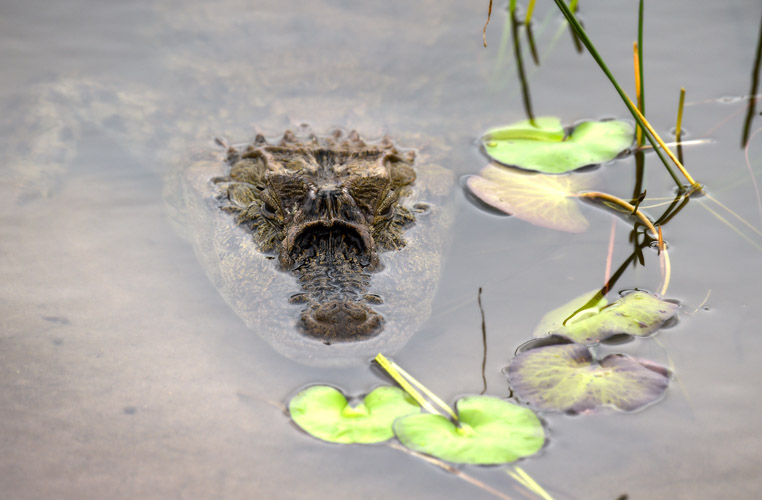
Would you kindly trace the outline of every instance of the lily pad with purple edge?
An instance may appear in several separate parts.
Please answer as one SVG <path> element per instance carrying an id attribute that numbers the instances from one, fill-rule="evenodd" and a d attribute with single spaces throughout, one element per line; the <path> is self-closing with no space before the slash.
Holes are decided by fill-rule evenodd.
<path id="1" fill-rule="evenodd" d="M 616 335 L 623 334 L 641 337 L 653 334 L 675 315 L 678 305 L 661 299 L 645 291 L 635 291 L 627 294 L 610 304 L 603 298 L 582 311 L 577 311 L 593 298 L 599 291 L 595 290 L 584 294 L 564 305 L 546 314 L 534 331 L 534 336 L 559 335 L 578 343 L 594 344 Z"/>
<path id="2" fill-rule="evenodd" d="M 528 173 L 490 164 L 483 168 L 478 175 L 469 176 L 465 183 L 472 194 L 491 207 L 536 225 L 556 230 L 577 233 L 585 231 L 590 224 L 580 211 L 578 202 L 575 195 L 579 192 L 589 188 L 590 182 L 588 176 L 556 176 Z"/>
<path id="3" fill-rule="evenodd" d="M 457 426 L 449 419 L 441 415 L 421 414 L 400 418 L 394 424 L 394 432 L 401 443 L 409 449 L 436 457 L 449 462 L 485 465 L 508 463 L 533 454 L 541 449 L 545 441 L 545 433 L 542 423 L 533 411 L 526 407 L 488 396 L 470 396 L 459 399 L 455 406 L 460 421 Z"/>
<path id="4" fill-rule="evenodd" d="M 595 359 L 586 346 L 578 344 L 563 344 L 535 348 L 517 355 L 504 371 L 516 396 L 539 410 L 565 412 L 574 414 L 594 412 L 604 407 L 610 407 L 623 412 L 632 412 L 643 408 L 662 398 L 669 383 L 670 373 L 667 368 L 649 361 L 637 359 L 621 354 L 611 354 L 600 360 Z"/>
<path id="5" fill-rule="evenodd" d="M 313 436 L 326 441 L 345 444 L 354 443 L 375 443 L 385 441 L 393 437 L 392 424 L 397 418 L 419 412 L 420 408 L 413 398 L 399 388 L 387 386 L 378 387 L 372 391 L 356 406 L 350 405 L 344 395 L 332 386 L 316 385 L 307 388 L 293 397 L 289 403 L 289 410 L 292 420 L 305 431 Z"/>
<path id="6" fill-rule="evenodd" d="M 589 121 L 582 122 L 571 128 L 567 135 L 559 119 L 554 117 L 541 117 L 531 121 L 527 120 L 510 125 L 489 130 L 481 139 L 484 150 L 489 158 L 501 164 L 549 174 L 557 174 L 569 172 L 583 167 L 607 162 L 616 158 L 632 145 L 634 138 L 634 127 L 630 122 L 617 120 Z"/>

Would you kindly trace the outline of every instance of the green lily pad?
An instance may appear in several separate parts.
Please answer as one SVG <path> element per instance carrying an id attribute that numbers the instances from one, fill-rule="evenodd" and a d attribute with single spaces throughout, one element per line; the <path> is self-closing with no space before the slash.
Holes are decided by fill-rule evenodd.
<path id="1" fill-rule="evenodd" d="M 678 307 L 675 303 L 665 301 L 647 292 L 637 291 L 625 295 L 608 306 L 605 298 L 600 300 L 594 305 L 569 317 L 590 300 L 598 292 L 595 290 L 584 294 L 564 305 L 546 314 L 534 331 L 534 336 L 561 335 L 577 343 L 594 344 L 618 334 L 624 334 L 643 337 L 654 333 L 668 320 L 674 316 Z"/>
<path id="2" fill-rule="evenodd" d="M 467 186 L 474 195 L 487 204 L 499 210 L 536 225 L 552 229 L 578 233 L 585 231 L 590 224 L 580 211 L 575 194 L 590 187 L 588 177 L 572 176 L 552 176 L 522 172 L 488 164 L 477 176 L 470 176 L 466 181 Z"/>
<path id="3" fill-rule="evenodd" d="M 292 398 L 289 404 L 289 412 L 294 422 L 306 432 L 322 440 L 338 443 L 373 443 L 385 441 L 393 437 L 392 423 L 399 417 L 420 412 L 420 407 L 412 398 L 403 391 L 395 387 L 385 386 L 379 387 L 369 393 L 359 405 L 353 407 L 349 405 L 345 396 L 338 390 L 330 386 L 316 385 L 302 391 Z"/>
<path id="4" fill-rule="evenodd" d="M 554 117 L 535 118 L 535 126 L 528 120 L 504 127 L 489 130 L 482 138 L 482 144 L 488 157 L 499 163 L 524 169 L 553 174 L 565 173 L 582 167 L 603 163 L 614 159 L 630 147 L 634 139 L 634 127 L 630 122 L 614 120 L 582 122 L 574 127 L 565 138 L 559 119 Z"/>
<path id="5" fill-rule="evenodd" d="M 663 395 L 669 383 L 670 372 L 667 368 L 644 360 L 640 360 L 620 354 L 612 354 L 599 361 L 594 359 L 587 347 L 579 344 L 566 344 L 536 348 L 517 355 L 506 370 L 509 382 L 516 396 L 541 410 L 575 413 L 592 412 L 606 406 L 627 412 L 638 410 L 659 400 Z"/>
<path id="6" fill-rule="evenodd" d="M 538 417 L 529 408 L 508 402 L 497 398 L 484 396 L 462 397 L 456 405 L 460 426 L 456 426 L 451 420 L 440 415 L 426 414 L 413 415 L 399 419 L 394 424 L 394 432 L 401 443 L 409 449 L 436 457 L 449 462 L 486 465 L 507 463 L 535 453 L 541 449 L 545 440 L 544 429 Z"/>

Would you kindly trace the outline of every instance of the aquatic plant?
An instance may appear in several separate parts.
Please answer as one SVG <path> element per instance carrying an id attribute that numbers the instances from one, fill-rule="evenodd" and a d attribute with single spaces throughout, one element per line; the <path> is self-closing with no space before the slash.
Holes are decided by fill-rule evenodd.
<path id="1" fill-rule="evenodd" d="M 578 344 L 563 344 L 538 347 L 518 354 L 504 371 L 516 396 L 539 410 L 573 413 L 588 413 L 607 407 L 626 412 L 636 411 L 659 400 L 663 395 L 669 383 L 670 373 L 668 369 L 652 362 L 633 358 L 620 354 L 611 354 L 600 360 L 594 359 L 588 347 Z"/>
<path id="2" fill-rule="evenodd" d="M 590 181 L 589 177 L 570 176 L 554 176 L 528 173 L 489 164 L 480 171 L 479 175 L 469 176 L 465 180 L 469 191 L 485 203 L 505 213 L 542 227 L 575 233 L 583 232 L 589 227 L 589 223 L 580 210 L 576 199 L 578 191 L 588 188 Z"/>
<path id="3" fill-rule="evenodd" d="M 611 161 L 628 150 L 634 140 L 634 131 L 631 123 L 616 120 L 594 121 L 585 121 L 566 128 L 561 125 L 561 120 L 556 117 L 540 117 L 533 119 L 489 130 L 480 140 L 486 154 L 491 160 L 504 165 L 545 173 L 556 174 L 564 173 L 584 167 Z"/>
<path id="4" fill-rule="evenodd" d="M 643 130 L 645 136 L 651 144 L 667 170 L 677 185 L 679 189 L 683 189 L 682 184 L 662 153 L 662 149 L 667 154 L 689 183 L 692 190 L 700 190 L 700 185 L 695 181 L 682 164 L 675 156 L 656 132 L 639 109 L 634 104 L 624 91 L 610 71 L 574 14 L 563 0 L 554 0 L 559 9 L 567 20 L 575 33 L 586 47 L 593 58 L 610 81 L 637 123 Z M 640 37 L 642 41 L 642 6 L 641 9 L 639 27 Z M 638 73 L 642 85 L 642 67 Z"/>
<path id="5" fill-rule="evenodd" d="M 378 387 L 365 396 L 361 402 L 356 405 L 350 405 L 346 398 L 338 389 L 323 385 L 314 385 L 300 392 L 292 398 L 289 404 L 289 413 L 293 421 L 306 432 L 325 441 L 347 444 L 354 443 L 375 443 L 388 440 L 393 437 L 392 424 L 399 417 L 420 412 L 420 406 L 405 392 L 395 387 L 385 386 Z"/>
<path id="6" fill-rule="evenodd" d="M 484 396 L 470 396 L 459 399 L 456 403 L 458 422 L 438 414 L 425 414 L 411 415 L 397 420 L 394 424 L 394 433 L 401 443 L 408 448 L 451 462 L 485 465 L 509 463 L 521 458 L 534 454 L 541 449 L 545 441 L 545 435 L 542 424 L 537 416 L 529 408 L 494 397 Z"/>
<path id="7" fill-rule="evenodd" d="M 593 344 L 619 334 L 643 337 L 654 333 L 667 321 L 675 315 L 678 304 L 660 299 L 652 294 L 642 291 L 636 291 L 627 294 L 610 304 L 605 298 L 595 299 L 599 296 L 598 289 L 581 295 L 564 305 L 547 313 L 536 327 L 533 336 L 538 337 L 556 335 L 565 337 L 576 343 Z M 591 307 L 583 308 L 591 300 L 595 302 Z"/>

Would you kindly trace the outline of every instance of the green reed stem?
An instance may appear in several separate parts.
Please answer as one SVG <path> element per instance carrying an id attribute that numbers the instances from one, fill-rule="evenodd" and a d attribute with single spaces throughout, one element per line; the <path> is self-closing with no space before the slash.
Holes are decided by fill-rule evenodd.
<path id="1" fill-rule="evenodd" d="M 638 61 L 639 67 L 638 67 L 640 86 L 640 94 L 638 97 L 638 106 L 642 114 L 645 116 L 644 80 L 643 63 L 644 59 L 643 54 L 643 41 L 644 7 L 644 1 L 640 0 L 639 4 L 638 27 Z M 642 144 L 638 145 L 642 147 Z"/>
<path id="2" fill-rule="evenodd" d="M 530 0 L 528 4 L 527 10 L 524 23 L 527 27 L 530 24 L 533 12 L 535 6 L 536 0 Z"/>
<path id="3" fill-rule="evenodd" d="M 679 102 L 677 118 L 676 127 L 676 141 L 679 143 L 681 139 L 681 133 L 682 119 L 684 107 L 685 93 L 685 88 L 681 88 Z"/>
<path id="4" fill-rule="evenodd" d="M 660 150 L 657 142 L 648 129 L 644 121 L 638 114 L 637 110 L 627 95 L 618 83 L 597 51 L 584 30 L 574 15 L 566 5 L 563 0 L 554 0 L 556 4 L 563 14 L 579 38 L 588 50 L 594 59 L 615 88 L 635 120 L 643 129 L 643 133 L 651 144 L 654 150 L 681 191 L 683 186 L 664 155 Z"/>

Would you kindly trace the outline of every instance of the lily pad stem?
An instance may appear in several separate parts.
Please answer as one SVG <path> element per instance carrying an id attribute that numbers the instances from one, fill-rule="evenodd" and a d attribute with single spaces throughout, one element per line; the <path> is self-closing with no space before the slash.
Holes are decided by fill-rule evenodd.
<path id="1" fill-rule="evenodd" d="M 653 239 L 657 240 L 659 239 L 658 232 L 651 221 L 640 211 L 635 207 L 629 203 L 615 196 L 601 192 L 587 192 L 575 195 L 578 197 L 592 199 L 601 199 L 615 204 L 620 206 L 636 216 L 651 232 Z"/>
<path id="2" fill-rule="evenodd" d="M 669 254 L 662 244 L 662 249 L 660 253 L 661 258 L 660 261 L 660 265 L 662 277 L 662 287 L 658 294 L 662 297 L 666 295 L 670 281 L 671 273 L 671 265 L 670 261 Z"/>

